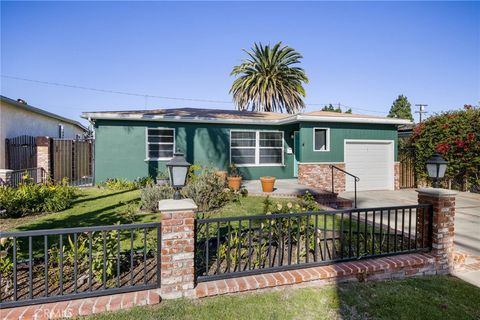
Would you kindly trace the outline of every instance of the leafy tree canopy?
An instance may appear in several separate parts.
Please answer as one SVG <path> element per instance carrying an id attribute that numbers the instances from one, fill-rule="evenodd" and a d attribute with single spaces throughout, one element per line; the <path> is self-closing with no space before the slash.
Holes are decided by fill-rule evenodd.
<path id="1" fill-rule="evenodd" d="M 332 104 L 327 105 L 322 108 L 321 111 L 325 111 L 334 112 L 342 113 L 343 112 L 339 105 L 336 109 Z M 352 113 L 352 109 L 350 108 L 343 113 Z"/>
<path id="2" fill-rule="evenodd" d="M 393 103 L 391 107 L 389 112 L 388 117 L 412 120 L 413 122 L 413 118 L 411 109 L 411 105 L 406 96 L 402 95 L 399 95 L 398 97 Z"/>
<path id="3" fill-rule="evenodd" d="M 296 113 L 305 108 L 303 99 L 306 95 L 303 84 L 308 83 L 308 79 L 303 69 L 297 66 L 300 62 L 302 55 L 293 49 L 279 42 L 273 46 L 255 43 L 251 51 L 243 50 L 249 56 L 239 65 L 233 68 L 231 75 L 237 76 L 232 85 L 230 92 L 238 110 L 247 110 L 267 112 L 284 111 L 288 113 Z"/>

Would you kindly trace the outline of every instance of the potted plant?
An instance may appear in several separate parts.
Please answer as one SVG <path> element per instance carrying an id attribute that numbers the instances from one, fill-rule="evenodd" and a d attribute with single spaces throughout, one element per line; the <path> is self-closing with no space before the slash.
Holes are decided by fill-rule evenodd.
<path id="1" fill-rule="evenodd" d="M 240 189 L 242 178 L 239 174 L 236 165 L 233 163 L 232 163 L 229 168 L 230 173 L 228 177 L 227 176 L 228 186 L 229 188 L 235 191 L 237 191 Z"/>
<path id="2" fill-rule="evenodd" d="M 275 181 L 275 177 L 269 176 L 264 176 L 260 178 L 262 186 L 262 191 L 265 192 L 273 192 L 274 188 Z"/>

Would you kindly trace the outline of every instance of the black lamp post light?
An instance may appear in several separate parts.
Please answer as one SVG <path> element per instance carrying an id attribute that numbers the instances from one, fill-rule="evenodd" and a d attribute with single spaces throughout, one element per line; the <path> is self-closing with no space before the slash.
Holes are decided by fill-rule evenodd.
<path id="1" fill-rule="evenodd" d="M 426 166 L 428 174 L 428 176 L 434 181 L 433 183 L 433 187 L 438 189 L 439 185 L 439 179 L 443 178 L 447 167 L 448 162 L 441 157 L 440 154 L 436 153 L 433 156 L 426 161 Z"/>
<path id="2" fill-rule="evenodd" d="M 170 183 L 176 191 L 172 199 L 177 200 L 181 199 L 181 195 L 180 190 L 185 186 L 188 172 L 188 170 L 191 164 L 186 161 L 183 153 L 174 153 L 173 157 L 166 165 L 169 175 Z"/>

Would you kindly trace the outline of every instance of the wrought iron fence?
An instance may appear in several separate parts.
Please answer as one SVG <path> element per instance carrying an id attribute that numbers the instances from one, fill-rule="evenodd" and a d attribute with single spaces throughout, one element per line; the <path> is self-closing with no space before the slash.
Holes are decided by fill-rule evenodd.
<path id="1" fill-rule="evenodd" d="M 42 168 L 28 168 L 30 169 L 13 170 L 7 174 L 6 184 L 14 187 L 18 187 L 22 183 L 31 183 L 42 184 L 48 182 L 48 176 L 46 171 Z"/>
<path id="2" fill-rule="evenodd" d="M 74 298 L 80 298 L 156 288 L 160 286 L 160 223 L 137 224 L 60 229 L 11 232 L 0 232 L 0 241 L 2 258 L 0 264 L 0 308 L 66 300 Z"/>
<path id="3" fill-rule="evenodd" d="M 431 205 L 413 205 L 408 206 L 369 208 L 281 214 L 274 214 L 254 216 L 201 219 L 197 219 L 196 246 L 196 260 L 197 278 L 199 282 L 259 273 L 278 271 L 325 264 L 337 261 L 344 261 L 389 255 L 430 250 L 431 244 Z"/>

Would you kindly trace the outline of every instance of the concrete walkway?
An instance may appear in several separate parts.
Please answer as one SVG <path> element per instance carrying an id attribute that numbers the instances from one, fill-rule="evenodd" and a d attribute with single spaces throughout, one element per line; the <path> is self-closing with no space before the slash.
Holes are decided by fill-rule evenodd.
<path id="1" fill-rule="evenodd" d="M 274 191 L 270 193 L 263 193 L 261 184 L 261 180 L 246 180 L 242 182 L 242 186 L 247 189 L 250 195 L 261 196 L 284 197 L 293 197 L 297 196 L 302 195 L 307 191 L 313 194 L 321 192 L 319 189 L 309 187 L 305 185 L 299 184 L 297 179 L 276 179 L 274 187 Z"/>

